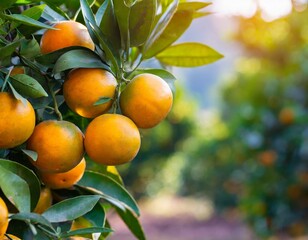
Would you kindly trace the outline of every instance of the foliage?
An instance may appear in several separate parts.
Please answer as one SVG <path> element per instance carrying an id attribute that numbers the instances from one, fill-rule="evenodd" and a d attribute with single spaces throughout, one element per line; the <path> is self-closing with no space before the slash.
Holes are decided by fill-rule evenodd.
<path id="1" fill-rule="evenodd" d="M 120 94 L 130 80 L 138 73 L 152 73 L 159 76 L 167 82 L 173 90 L 175 77 L 164 69 L 166 65 L 171 66 L 189 67 L 207 64 L 220 59 L 221 55 L 211 48 L 199 43 L 174 43 L 184 33 L 194 19 L 208 14 L 202 11 L 210 3 L 202 2 L 147 0 L 137 1 L 118 0 L 92 1 L 81 0 L 59 1 L 13 0 L 8 0 L 0 2 L 0 81 L 1 91 L 12 92 L 15 98 L 21 101 L 29 100 L 36 111 L 36 123 L 51 119 L 66 120 L 74 123 L 84 132 L 91 120 L 79 116 L 71 111 L 66 105 L 62 95 L 62 86 L 67 73 L 73 68 L 100 68 L 111 72 L 117 80 L 116 94 L 111 112 L 120 113 L 118 102 Z M 138 220 L 139 210 L 135 200 L 126 189 L 119 175 L 114 171 L 109 171 L 107 166 L 97 165 L 86 154 L 87 169 L 80 181 L 74 186 L 68 189 L 52 190 L 53 205 L 41 214 L 33 212 L 39 199 L 42 182 L 37 170 L 30 162 L 38 159 L 37 153 L 25 149 L 26 145 L 22 144 L 11 149 L 1 149 L 0 154 L 0 194 L 8 206 L 11 214 L 7 232 L 23 239 L 61 239 L 79 235 L 94 237 L 93 233 L 99 233 L 98 239 L 105 239 L 112 231 L 106 218 L 106 211 L 114 208 L 137 239 L 146 239 Z M 45 29 L 54 29 L 51 23 L 70 19 L 84 23 L 96 47 L 94 51 L 82 47 L 74 46 L 62 49 L 42 55 L 39 42 Z M 143 64 L 154 57 L 161 65 L 163 69 L 143 69 Z M 75 229 L 71 225 L 84 219 L 88 222 L 83 228 Z M 103 96 L 95 105 L 111 100 Z M 21 67 L 21 73 L 14 75 L 13 71 Z"/>
<path id="2" fill-rule="evenodd" d="M 307 175 L 308 171 L 307 156 L 307 126 L 308 114 L 307 105 L 308 79 L 307 64 L 307 26 L 306 22 L 308 11 L 298 13 L 294 12 L 290 16 L 271 22 L 265 22 L 258 16 L 248 19 L 239 20 L 239 30 L 235 37 L 244 48 L 246 56 L 239 61 L 233 78 L 228 81 L 222 88 L 222 110 L 217 119 L 210 124 L 211 128 L 202 128 L 203 133 L 195 142 L 194 152 L 187 154 L 189 160 L 184 168 L 184 175 L 182 193 L 187 194 L 200 194 L 212 197 L 216 206 L 221 209 L 228 207 L 239 207 L 252 227 L 260 236 L 265 237 L 282 231 L 295 237 L 307 234 L 307 196 Z M 215 128 L 224 134 L 211 135 Z M 212 121 L 207 114 L 201 121 Z"/>

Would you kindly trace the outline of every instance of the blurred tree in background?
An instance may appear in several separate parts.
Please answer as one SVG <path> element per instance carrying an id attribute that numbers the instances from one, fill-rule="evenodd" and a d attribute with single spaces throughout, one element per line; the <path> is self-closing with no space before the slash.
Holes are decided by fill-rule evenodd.
<path id="1" fill-rule="evenodd" d="M 142 133 L 146 136 L 142 150 L 138 157 L 140 161 L 133 162 L 126 171 L 125 181 L 135 193 L 144 192 L 148 195 L 154 195 L 172 189 L 180 194 L 213 199 L 216 209 L 221 210 L 237 207 L 244 213 L 245 217 L 257 234 L 264 237 L 282 232 L 295 236 L 307 235 L 308 229 L 308 82 L 308 11 L 294 12 L 287 17 L 266 23 L 259 15 L 249 19 L 239 19 L 238 30 L 235 38 L 244 48 L 245 56 L 238 61 L 234 76 L 222 86 L 222 105 L 220 111 L 202 114 L 197 118 L 194 109 L 195 103 L 183 98 L 182 93 L 178 93 L 175 109 L 166 122 L 153 130 Z M 157 152 L 158 146 L 163 150 Z"/>

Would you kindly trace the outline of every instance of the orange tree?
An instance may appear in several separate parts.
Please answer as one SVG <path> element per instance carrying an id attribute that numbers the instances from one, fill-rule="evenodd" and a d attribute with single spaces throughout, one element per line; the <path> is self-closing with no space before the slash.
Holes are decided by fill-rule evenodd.
<path id="1" fill-rule="evenodd" d="M 1 234 L 9 238 L 14 235 L 23 239 L 63 239 L 73 236 L 85 236 L 89 238 L 104 239 L 113 231 L 106 217 L 106 211 L 112 209 L 116 211 L 134 235 L 139 239 L 146 239 L 138 219 L 140 213 L 136 202 L 126 189 L 120 176 L 114 166 L 132 161 L 138 153 L 141 143 L 140 128 L 151 128 L 157 125 L 168 115 L 173 102 L 175 76 L 166 70 L 166 66 L 193 67 L 212 63 L 223 56 L 204 44 L 194 42 L 175 44 L 176 40 L 184 33 L 194 19 L 208 15 L 202 10 L 210 4 L 202 2 L 146 0 L 138 1 L 113 0 L 97 1 L 76 0 L 66 1 L 6 0 L 0 2 L 0 85 L 1 89 L 0 98 L 0 196 L 3 200 L 1 216 Z M 144 68 L 150 66 L 153 58 L 161 68 Z"/>

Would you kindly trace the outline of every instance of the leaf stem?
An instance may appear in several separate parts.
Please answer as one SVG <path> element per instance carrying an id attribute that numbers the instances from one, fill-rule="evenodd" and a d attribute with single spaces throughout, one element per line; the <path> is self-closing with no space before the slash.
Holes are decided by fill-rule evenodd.
<path id="1" fill-rule="evenodd" d="M 4 82 L 1 89 L 1 92 L 3 92 L 8 82 L 8 80 L 12 70 L 13 70 L 14 67 L 12 65 L 10 68 L 9 66 L 8 72 L 4 80 Z"/>
<path id="2" fill-rule="evenodd" d="M 48 89 L 52 97 L 54 105 L 54 111 L 58 117 L 58 120 L 62 121 L 63 119 L 61 112 L 59 111 L 59 107 L 56 99 L 56 95 L 52 88 L 52 84 L 50 80 L 50 79 L 47 78 L 47 76 L 45 76 L 46 82 L 47 80 Z"/>

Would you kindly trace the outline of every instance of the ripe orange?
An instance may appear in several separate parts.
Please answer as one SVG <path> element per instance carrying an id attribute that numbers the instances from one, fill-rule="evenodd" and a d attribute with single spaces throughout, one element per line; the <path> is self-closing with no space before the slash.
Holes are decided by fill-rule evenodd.
<path id="1" fill-rule="evenodd" d="M 75 167 L 81 161 L 83 157 L 84 151 L 83 141 L 84 137 L 82 133 L 78 127 L 71 122 L 65 121 L 48 120 L 40 123 L 35 128 L 33 133 L 29 139 L 27 143 L 27 149 L 37 152 L 39 158 L 35 161 L 31 160 L 31 162 L 40 172 L 44 172 L 55 173 L 65 172 Z"/>
<path id="2" fill-rule="evenodd" d="M 172 106 L 173 101 L 173 97 L 172 92 L 168 84 L 161 78 L 155 75 L 145 73 L 147 74 L 141 74 L 134 77 L 121 94 L 120 97 L 120 105 L 122 113 L 134 121 L 138 128 L 150 128 L 155 126 L 161 122 L 168 114 Z"/>
<path id="3" fill-rule="evenodd" d="M 93 106 L 100 98 L 105 97 L 110 98 L 114 98 L 117 82 L 114 76 L 109 72 L 105 70 L 101 69 L 75 69 L 69 73 L 68 77 L 64 83 L 63 88 L 63 94 L 66 102 L 69 107 L 75 112 L 81 116 L 89 118 L 93 118 L 102 114 L 108 111 L 112 105 L 112 101 L 107 102 L 99 105 Z"/>
<path id="4" fill-rule="evenodd" d="M 60 173 L 42 173 L 40 174 L 42 181 L 44 184 L 52 189 L 58 189 L 69 188 L 71 187 L 79 181 L 82 177 L 86 168 L 86 162 L 84 158 L 82 160 L 77 166 L 70 170 L 66 172 Z"/>
<path id="5" fill-rule="evenodd" d="M 1 197 L 0 199 L 0 238 L 1 240 L 4 236 L 4 235 L 6 232 L 8 225 L 8 211 L 7 207 L 5 203 L 2 199 Z"/>
<path id="6" fill-rule="evenodd" d="M 139 150 L 141 142 L 140 138 L 140 134 L 138 129 L 134 123 L 128 118 L 122 115 L 116 114 L 103 114 L 92 121 L 88 126 L 85 133 L 85 148 L 87 153 L 91 159 L 98 163 L 106 165 L 117 165 L 126 163 L 132 160 L 137 154 Z"/>
<path id="7" fill-rule="evenodd" d="M 52 194 L 50 189 L 45 187 L 41 189 L 39 200 L 33 212 L 40 214 L 41 214 L 46 210 L 52 205 Z"/>
<path id="8" fill-rule="evenodd" d="M 269 166 L 273 166 L 276 161 L 278 157 L 277 153 L 273 150 L 268 150 L 261 152 L 258 157 L 260 158 L 259 159 L 262 165 L 269 167 Z"/>
<path id="9" fill-rule="evenodd" d="M 18 75 L 19 74 L 24 74 L 25 72 L 25 68 L 21 66 L 15 66 L 12 70 L 10 76 Z"/>
<path id="10" fill-rule="evenodd" d="M 279 113 L 279 116 L 278 116 L 280 123 L 282 123 L 284 125 L 289 125 L 293 123 L 295 119 L 295 117 L 294 110 L 290 108 L 286 107 L 287 108 L 283 108 Z"/>
<path id="11" fill-rule="evenodd" d="M 54 30 L 50 29 L 46 30 L 41 39 L 41 43 L 40 44 L 42 53 L 45 54 L 67 47 L 76 46 L 82 46 L 94 50 L 95 46 L 92 40 L 86 27 L 82 24 L 78 22 L 72 21 L 61 21 L 63 22 L 56 23 L 53 27 L 58 29 Z"/>
<path id="12" fill-rule="evenodd" d="M 15 240 L 21 240 L 21 239 L 13 235 L 9 234 L 6 235 L 10 237 L 10 239 Z M 9 240 L 9 238 L 5 236 L 4 239 L 5 240 Z"/>
<path id="13" fill-rule="evenodd" d="M 27 104 L 25 105 L 19 100 L 15 99 L 13 95 L 5 92 L 1 92 L 0 95 L 0 149 L 11 148 L 15 147 L 21 144 L 27 140 L 33 132 L 35 125 L 35 113 L 33 107 L 27 100 Z"/>

